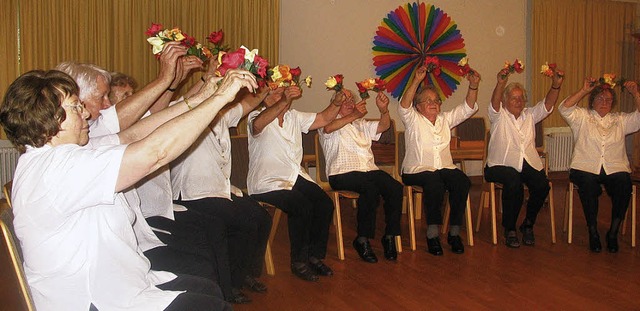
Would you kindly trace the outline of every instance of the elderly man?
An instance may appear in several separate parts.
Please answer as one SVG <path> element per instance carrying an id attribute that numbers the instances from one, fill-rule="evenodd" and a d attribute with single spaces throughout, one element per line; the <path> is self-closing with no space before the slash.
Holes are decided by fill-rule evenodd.
<path id="1" fill-rule="evenodd" d="M 405 140 L 406 152 L 402 167 L 402 180 L 407 185 L 421 186 L 424 190 L 423 205 L 426 210 L 428 252 L 436 256 L 444 255 L 439 238 L 439 226 L 443 223 L 441 210 L 443 203 L 445 191 L 449 191 L 449 199 L 451 211 L 450 226 L 447 241 L 453 253 L 462 254 L 465 250 L 459 235 L 469 190 L 471 184 L 469 178 L 453 164 L 450 148 L 451 129 L 470 117 L 478 110 L 476 102 L 480 76 L 477 72 L 471 71 L 466 76 L 469 83 L 465 101 L 450 111 L 441 112 L 442 102 L 436 90 L 431 86 L 419 88 L 421 82 L 426 78 L 427 68 L 423 65 L 417 69 L 415 76 L 401 100 L 398 110 L 399 115 L 405 127 Z"/>
<path id="2" fill-rule="evenodd" d="M 558 97 L 559 91 L 563 81 L 562 74 L 554 72 L 552 84 L 545 98 L 534 106 L 530 108 L 525 108 L 527 97 L 524 87 L 518 83 L 507 84 L 509 75 L 508 69 L 502 69 L 497 76 L 497 83 L 494 89 L 488 114 L 491 125 L 491 137 L 488 147 L 488 153 L 483 175 L 488 182 L 497 182 L 503 184 L 502 201 L 502 226 L 504 227 L 505 243 L 507 247 L 517 248 L 521 245 L 516 232 L 516 224 L 524 197 L 524 183 L 529 190 L 529 197 L 526 216 L 520 227 L 524 244 L 530 246 L 535 245 L 535 238 L 533 228 L 538 214 L 550 190 L 549 182 L 545 174 L 544 167 L 535 146 L 535 124 L 541 121 L 551 113 Z"/>
<path id="3" fill-rule="evenodd" d="M 109 75 L 111 75 L 110 89 L 109 97 L 111 105 L 114 105 L 122 101 L 128 97 L 134 94 L 138 86 L 137 82 L 134 78 L 122 73 L 118 72 L 113 72 Z"/>
<path id="4" fill-rule="evenodd" d="M 380 203 L 380 195 L 384 200 L 384 206 L 386 226 L 384 235 L 381 240 L 384 251 L 384 257 L 388 260 L 396 260 L 397 256 L 395 241 L 395 236 L 400 235 L 400 223 L 402 204 L 402 185 L 387 173 L 381 170 L 375 165 L 371 145 L 372 141 L 379 139 L 382 132 L 386 131 L 391 124 L 388 107 L 389 101 L 388 97 L 381 92 L 376 96 L 376 104 L 381 114 L 380 121 L 368 121 L 363 119 L 367 112 L 365 100 L 355 104 L 353 92 L 349 90 L 343 90 L 347 97 L 346 101 L 341 105 L 339 113 L 336 119 L 318 131 L 326 162 L 326 173 L 329 178 L 329 183 L 334 190 L 345 190 L 358 192 L 357 236 L 353 243 L 354 248 L 365 262 L 374 263 L 378 261 L 369 241 L 375 234 L 377 208 Z"/>
<path id="5" fill-rule="evenodd" d="M 271 92 L 264 100 L 265 108 L 249 113 L 248 129 L 250 134 L 248 138 L 250 159 L 249 163 L 248 184 L 248 192 L 254 199 L 272 204 L 288 214 L 289 235 L 291 248 L 291 268 L 293 273 L 301 279 L 309 281 L 318 281 L 318 274 L 325 276 L 333 275 L 333 271 L 322 262 L 326 254 L 329 227 L 333 212 L 333 203 L 327 195 L 301 167 L 302 155 L 302 133 L 325 126 L 335 118 L 344 98 L 343 94 L 339 95 L 326 109 L 319 113 L 304 113 L 290 108 L 293 100 L 301 97 L 301 89 L 297 86 L 281 87 Z"/>

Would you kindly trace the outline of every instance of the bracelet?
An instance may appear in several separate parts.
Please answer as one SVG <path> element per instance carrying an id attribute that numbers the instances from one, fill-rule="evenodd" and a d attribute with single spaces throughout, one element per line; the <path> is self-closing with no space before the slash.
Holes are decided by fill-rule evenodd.
<path id="1" fill-rule="evenodd" d="M 175 88 L 167 88 L 167 91 L 174 92 L 178 89 Z"/>
<path id="2" fill-rule="evenodd" d="M 474 90 L 478 90 L 478 87 L 474 88 L 470 86 L 469 85 L 469 89 Z"/>
<path id="3" fill-rule="evenodd" d="M 554 87 L 552 84 L 551 89 L 559 90 L 561 88 L 559 87 Z"/>
<path id="4" fill-rule="evenodd" d="M 206 83 L 206 81 L 204 77 L 205 76 L 201 76 L 201 78 L 200 78 L 202 82 Z"/>
<path id="5" fill-rule="evenodd" d="M 184 101 L 189 110 L 191 110 L 194 108 L 189 104 L 188 99 L 185 98 Z"/>

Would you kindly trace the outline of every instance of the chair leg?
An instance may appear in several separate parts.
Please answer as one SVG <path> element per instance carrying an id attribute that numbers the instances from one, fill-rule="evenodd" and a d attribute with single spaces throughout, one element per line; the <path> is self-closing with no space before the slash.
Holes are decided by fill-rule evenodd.
<path id="1" fill-rule="evenodd" d="M 551 227 L 552 243 L 555 244 L 556 242 L 556 234 L 555 217 L 554 196 L 554 194 L 552 182 L 549 182 L 550 190 L 548 200 L 549 198 L 549 203 L 550 217 Z"/>
<path id="2" fill-rule="evenodd" d="M 497 245 L 497 234 L 496 213 L 496 208 L 495 187 L 495 183 L 490 183 L 491 208 L 492 226 L 492 241 L 494 245 Z"/>
<path id="3" fill-rule="evenodd" d="M 632 208 L 631 215 L 632 213 L 631 227 L 632 247 L 636 246 L 636 216 L 637 196 L 637 186 L 633 184 L 632 189 Z"/>
<path id="4" fill-rule="evenodd" d="M 265 253 L 265 262 L 266 270 L 267 274 L 272 276 L 275 275 L 275 271 L 272 254 L 271 248 L 279 223 L 280 219 L 282 215 L 282 211 L 276 207 L 272 221 L 272 226 L 269 235 L 267 243 L 267 247 Z"/>
<path id="5" fill-rule="evenodd" d="M 465 211 L 466 227 L 467 236 L 468 240 L 468 245 L 473 247 L 474 243 L 473 230 L 472 222 L 472 218 L 471 207 L 469 196 L 467 198 L 467 202 Z"/>
<path id="6" fill-rule="evenodd" d="M 416 220 L 420 220 L 422 216 L 422 208 L 423 210 L 422 201 L 422 197 L 424 195 L 420 192 L 413 192 L 413 189 L 412 192 L 415 196 L 416 198 L 414 201 L 415 207 L 416 205 L 415 212 L 415 218 Z"/>
<path id="7" fill-rule="evenodd" d="M 401 236 L 399 235 L 395 237 L 396 241 L 396 248 L 398 253 L 402 253 L 403 249 L 402 250 L 402 245 Z"/>
<path id="8" fill-rule="evenodd" d="M 573 183 L 569 183 L 568 190 L 569 201 L 568 205 L 567 220 L 567 231 L 568 229 L 567 240 L 568 244 L 572 243 L 572 233 L 573 218 L 572 220 L 573 212 L 573 199 L 574 187 Z"/>
<path id="9" fill-rule="evenodd" d="M 410 247 L 412 251 L 416 251 L 416 233 L 414 213 L 413 202 L 413 192 L 411 186 L 404 186 L 407 200 L 407 207 L 409 227 L 410 243 Z"/>
<path id="10" fill-rule="evenodd" d="M 563 233 L 566 233 L 568 229 L 568 215 L 569 209 L 568 211 L 569 201 L 569 196 L 572 195 L 569 191 L 569 186 L 567 186 L 567 190 L 565 194 L 565 201 L 563 217 Z"/>
<path id="11" fill-rule="evenodd" d="M 441 233 L 443 234 L 447 232 L 450 218 L 450 210 L 451 210 L 450 206 L 450 202 L 447 195 L 447 197 L 445 199 L 445 203 L 443 213 L 444 213 L 443 218 L 443 223 L 441 227 Z"/>
<path id="12" fill-rule="evenodd" d="M 478 207 L 478 212 L 475 230 L 477 232 L 479 232 L 482 216 L 483 211 L 486 206 L 484 205 L 487 193 L 486 191 L 482 191 L 481 194 L 480 199 L 480 203 Z"/>
<path id="13" fill-rule="evenodd" d="M 274 276 L 275 274 L 275 270 L 273 261 L 272 256 L 271 246 L 269 242 L 267 242 L 267 245 L 265 253 L 265 263 L 266 271 L 267 275 Z"/>
<path id="14" fill-rule="evenodd" d="M 344 252 L 344 248 L 342 231 L 341 218 L 340 203 L 339 192 L 333 191 L 331 196 L 334 203 L 334 224 L 336 231 L 336 240 L 338 256 L 339 260 L 345 260 Z"/>

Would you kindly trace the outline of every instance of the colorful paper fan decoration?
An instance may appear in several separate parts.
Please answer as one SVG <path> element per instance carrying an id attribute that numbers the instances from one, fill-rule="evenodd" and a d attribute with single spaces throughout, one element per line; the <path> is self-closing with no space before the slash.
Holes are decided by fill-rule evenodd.
<path id="1" fill-rule="evenodd" d="M 407 88 L 417 69 L 425 60 L 428 55 L 438 57 L 442 72 L 438 75 L 433 72 L 428 73 L 425 80 L 434 85 L 442 99 L 449 97 L 456 89 L 462 78 L 459 71 L 458 63 L 466 54 L 464 40 L 454 21 L 444 11 L 430 4 L 413 2 L 399 7 L 389 13 L 378 28 L 373 43 L 373 61 L 377 75 L 386 82 L 387 88 L 393 97 L 400 98 Z"/>

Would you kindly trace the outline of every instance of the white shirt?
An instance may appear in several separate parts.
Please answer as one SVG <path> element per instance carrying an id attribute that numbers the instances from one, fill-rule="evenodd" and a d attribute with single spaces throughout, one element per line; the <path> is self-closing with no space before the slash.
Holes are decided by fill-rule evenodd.
<path id="1" fill-rule="evenodd" d="M 366 172 L 380 169 L 375 165 L 374 156 L 371 150 L 372 141 L 377 141 L 380 137 L 382 133 L 377 133 L 378 121 L 370 121 L 360 118 L 329 134 L 325 133 L 323 129 L 318 129 L 319 141 L 322 147 L 326 161 L 326 175 L 331 176 L 355 171 Z"/>
<path id="2" fill-rule="evenodd" d="M 438 115 L 434 124 L 421 114 L 412 106 L 405 109 L 402 105 L 398 105 L 398 114 L 405 127 L 405 142 L 406 150 L 404 159 L 402 163 L 402 173 L 414 174 L 426 171 L 433 171 L 446 168 L 449 169 L 457 168 L 453 163 L 450 149 L 451 129 L 470 117 L 478 110 L 478 105 L 474 102 L 474 109 L 470 108 L 466 102 L 454 108 L 450 111 L 442 112 Z"/>
<path id="3" fill-rule="evenodd" d="M 625 136 L 640 129 L 640 114 L 637 110 L 631 113 L 615 113 L 611 112 L 601 118 L 596 111 L 576 106 L 566 108 L 563 101 L 559 109 L 561 115 L 571 127 L 574 138 L 574 150 L 571 164 L 571 168 L 595 174 L 599 174 L 602 167 L 607 175 L 619 172 L 631 172 L 625 146 Z"/>
<path id="4" fill-rule="evenodd" d="M 301 165 L 303 156 L 302 141 L 302 133 L 307 133 L 309 129 L 315 120 L 317 114 L 301 112 L 292 109 L 284 113 L 283 125 L 280 127 L 278 117 L 269 124 L 257 135 L 248 135 L 249 155 L 249 169 L 247 181 L 249 195 L 264 193 L 277 190 L 291 190 L 299 175 L 312 182 L 311 178 L 304 170 Z M 250 134 L 253 121 L 265 108 L 259 111 L 252 111 L 248 118 L 248 128 Z"/>
<path id="5" fill-rule="evenodd" d="M 173 189 L 173 199 L 177 199 L 180 195 L 182 200 L 195 200 L 207 197 L 215 197 L 231 199 L 231 185 L 230 181 L 231 169 L 231 144 L 229 128 L 237 125 L 243 115 L 243 108 L 241 104 L 237 105 L 220 115 L 213 121 L 214 126 L 205 130 L 189 149 L 171 163 L 171 182 Z"/>
<path id="6" fill-rule="evenodd" d="M 100 111 L 99 117 L 95 120 L 89 120 L 89 133 L 90 137 L 96 137 L 118 133 L 120 132 L 119 120 L 117 114 L 115 105 L 113 105 L 106 109 Z"/>
<path id="7" fill-rule="evenodd" d="M 533 168 L 541 171 L 544 167 L 535 146 L 535 124 L 541 121 L 553 112 L 553 108 L 547 112 L 544 99 L 534 106 L 530 108 L 524 108 L 517 120 L 503 105 L 497 113 L 490 104 L 488 108 L 488 115 L 491 125 L 490 131 L 491 135 L 489 144 L 486 164 L 490 167 L 498 165 L 512 167 L 521 173 L 524 159 Z"/>
<path id="8" fill-rule="evenodd" d="M 30 148 L 20 157 L 15 174 L 12 198 L 15 216 L 14 225 L 24 253 L 24 267 L 37 310 L 88 310 L 91 303 L 101 310 L 162 310 L 171 303 L 180 292 L 159 290 L 154 285 L 165 283 L 176 277 L 171 273 L 150 271 L 150 263 L 141 253 L 131 226 L 136 219 L 135 212 L 128 207 L 122 195 L 114 192 L 121 161 L 126 145 L 118 145 L 117 136 L 103 136 L 100 144 L 112 143 L 116 145 L 97 146 L 93 138 L 86 147 L 70 144 L 53 147 Z"/>

